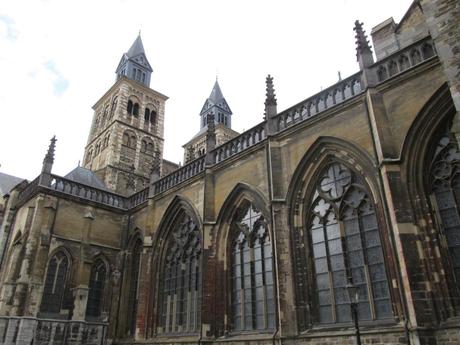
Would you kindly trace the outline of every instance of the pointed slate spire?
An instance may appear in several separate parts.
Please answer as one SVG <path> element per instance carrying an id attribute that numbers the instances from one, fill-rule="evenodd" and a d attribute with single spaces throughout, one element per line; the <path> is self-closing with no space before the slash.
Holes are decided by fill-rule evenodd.
<path id="1" fill-rule="evenodd" d="M 209 96 L 206 100 L 201 110 L 200 115 L 201 119 L 200 128 L 204 128 L 207 124 L 207 116 L 212 112 L 214 115 L 214 120 L 216 123 L 220 123 L 229 128 L 231 128 L 231 120 L 232 112 L 225 99 L 222 92 L 219 84 L 217 78 L 216 79 L 213 88 Z"/>
<path id="2" fill-rule="evenodd" d="M 355 37 L 356 39 L 356 52 L 357 60 L 360 64 L 360 68 L 362 69 L 371 65 L 374 63 L 372 52 L 370 45 L 364 30 L 363 29 L 363 24 L 356 20 L 354 30 L 356 33 Z"/>
<path id="3" fill-rule="evenodd" d="M 150 83 L 151 74 L 153 70 L 147 58 L 139 31 L 139 34 L 129 49 L 128 52 L 124 53 L 122 57 L 116 70 L 117 80 L 124 77 L 134 80 L 145 85 L 149 87 Z"/>
<path id="4" fill-rule="evenodd" d="M 127 56 L 131 58 L 141 54 L 145 54 L 145 52 L 141 37 L 139 31 L 139 34 L 126 54 L 127 54 Z"/>
<path id="5" fill-rule="evenodd" d="M 55 134 L 50 140 L 50 144 L 46 154 L 43 161 L 42 172 L 51 173 L 52 168 L 54 161 L 55 149 L 57 140 Z"/>
<path id="6" fill-rule="evenodd" d="M 221 100 L 225 98 L 224 97 L 220 88 L 220 86 L 217 79 L 216 80 L 210 95 L 208 99 L 212 101 L 216 104 Z"/>
<path id="7" fill-rule="evenodd" d="M 275 118 L 277 114 L 277 102 L 273 82 L 273 78 L 270 74 L 266 78 L 266 91 L 265 110 L 264 117 L 267 122 L 268 126 L 268 130 L 269 134 L 274 134 L 276 131 L 276 120 Z"/>

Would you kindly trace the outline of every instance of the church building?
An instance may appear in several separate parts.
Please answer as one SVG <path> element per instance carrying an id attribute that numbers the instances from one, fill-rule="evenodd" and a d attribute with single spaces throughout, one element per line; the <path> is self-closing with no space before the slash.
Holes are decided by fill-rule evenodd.
<path id="1" fill-rule="evenodd" d="M 107 345 L 111 344 L 316 345 L 371 344 L 451 345 L 460 343 L 460 31 L 460 6 L 457 0 L 416 0 L 398 24 L 391 18 L 371 29 L 372 48 L 362 22 L 355 21 L 357 72 L 282 111 L 278 111 L 274 79 L 270 74 L 266 79 L 265 116 L 257 125 L 241 133 L 232 130 L 232 112 L 217 79 L 197 118 L 201 130 L 184 145 L 184 166 L 163 159 L 165 107 L 168 97 L 149 87 L 153 71 L 139 35 L 117 65 L 115 82 L 93 107 L 94 114 L 82 164 L 63 177 L 52 173 L 57 139 L 52 137 L 37 178 L 28 182 L 0 172 L 0 345 Z"/>

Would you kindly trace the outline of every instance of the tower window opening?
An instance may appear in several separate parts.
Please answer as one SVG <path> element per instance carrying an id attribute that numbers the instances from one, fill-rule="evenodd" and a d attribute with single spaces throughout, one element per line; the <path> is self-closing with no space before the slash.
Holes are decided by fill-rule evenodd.
<path id="1" fill-rule="evenodd" d="M 127 109 L 128 115 L 132 115 L 133 109 L 133 103 L 130 99 L 128 102 Z"/>
<path id="2" fill-rule="evenodd" d="M 145 81 L 145 75 L 146 77 L 145 73 L 142 73 L 142 83 L 146 82 Z"/>
<path id="3" fill-rule="evenodd" d="M 132 72 L 132 78 L 135 79 L 136 77 L 136 70 L 138 69 L 134 68 Z"/>
<path id="4" fill-rule="evenodd" d="M 150 120 L 150 110 L 151 109 L 147 108 L 146 107 L 144 117 L 145 123 L 149 122 Z"/>
<path id="5" fill-rule="evenodd" d="M 139 114 L 139 104 L 137 103 L 135 103 L 133 107 L 133 115 L 137 117 Z"/>
<path id="6" fill-rule="evenodd" d="M 150 114 L 150 121 L 154 126 L 156 123 L 156 118 L 157 114 L 153 109 Z"/>

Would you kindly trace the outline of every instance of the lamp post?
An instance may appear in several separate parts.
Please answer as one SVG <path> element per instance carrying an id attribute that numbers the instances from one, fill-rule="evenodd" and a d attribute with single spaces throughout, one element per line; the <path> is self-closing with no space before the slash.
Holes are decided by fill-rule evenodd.
<path id="1" fill-rule="evenodd" d="M 350 283 L 346 286 L 348 292 L 351 310 L 352 316 L 354 323 L 357 341 L 357 345 L 361 345 L 361 341 L 359 328 L 358 315 L 358 311 L 359 293 L 358 289 L 354 284 Z"/>

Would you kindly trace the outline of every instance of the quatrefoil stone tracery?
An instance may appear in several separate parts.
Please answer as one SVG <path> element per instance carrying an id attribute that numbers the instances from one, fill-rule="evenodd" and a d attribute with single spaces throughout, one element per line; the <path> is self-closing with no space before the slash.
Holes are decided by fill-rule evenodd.
<path id="1" fill-rule="evenodd" d="M 336 199 L 341 197 L 344 193 L 346 187 L 350 185 L 351 181 L 351 174 L 348 168 L 341 164 L 332 164 L 327 170 L 321 179 L 319 188 L 325 197 L 331 199 Z"/>

